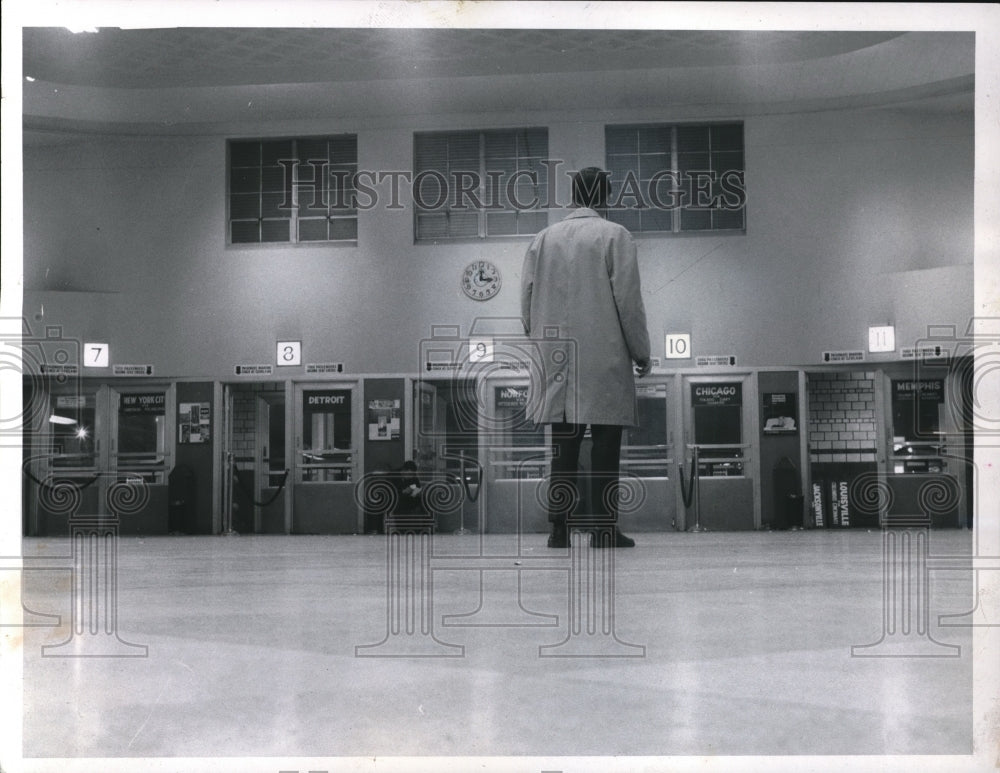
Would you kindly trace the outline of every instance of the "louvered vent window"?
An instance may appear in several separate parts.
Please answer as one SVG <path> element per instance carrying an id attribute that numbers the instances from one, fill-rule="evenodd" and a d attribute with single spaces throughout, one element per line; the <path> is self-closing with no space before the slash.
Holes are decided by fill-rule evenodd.
<path id="1" fill-rule="evenodd" d="M 605 132 L 607 167 L 611 174 L 611 195 L 608 219 L 626 226 L 632 233 L 655 232 L 741 231 L 746 229 L 746 202 L 743 123 L 721 123 L 705 125 L 655 125 L 607 126 Z"/>
<path id="2" fill-rule="evenodd" d="M 548 133 L 543 127 L 526 129 L 416 133 L 414 140 L 413 194 L 415 209 L 415 240 L 434 241 L 454 239 L 474 239 L 535 234 L 548 224 L 547 208 L 549 200 Z"/>
<path id="3" fill-rule="evenodd" d="M 292 139 L 234 140 L 229 141 L 229 242 L 233 244 L 266 243 L 336 242 L 357 243 L 357 214 L 354 184 L 357 171 L 357 143 L 356 134 Z"/>

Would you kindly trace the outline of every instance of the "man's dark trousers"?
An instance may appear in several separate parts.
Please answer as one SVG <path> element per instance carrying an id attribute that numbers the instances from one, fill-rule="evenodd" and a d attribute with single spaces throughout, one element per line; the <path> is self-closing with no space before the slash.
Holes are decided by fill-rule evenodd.
<path id="1" fill-rule="evenodd" d="M 548 518 L 553 524 L 565 526 L 567 517 L 574 513 L 580 513 L 584 490 L 581 485 L 586 477 L 579 472 L 579 455 L 587 424 L 553 423 L 552 428 L 552 440 L 555 451 L 551 466 L 550 489 Z M 617 523 L 617 484 L 619 479 L 621 446 L 623 426 L 591 424 L 591 434 L 593 445 L 591 456 L 591 473 L 589 477 L 590 515 L 607 517 L 601 525 L 611 526 Z"/>

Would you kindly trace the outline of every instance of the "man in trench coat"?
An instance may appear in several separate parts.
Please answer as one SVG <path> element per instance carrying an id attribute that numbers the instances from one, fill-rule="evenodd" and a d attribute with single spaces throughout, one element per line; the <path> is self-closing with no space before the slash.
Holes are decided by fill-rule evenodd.
<path id="1" fill-rule="evenodd" d="M 617 528 L 617 491 L 623 427 L 638 424 L 634 377 L 646 375 L 650 369 L 650 348 L 634 242 L 627 229 L 604 219 L 597 210 L 606 210 L 609 186 L 608 173 L 591 166 L 573 176 L 573 203 L 578 207 L 560 222 L 541 231 L 531 243 L 522 266 L 521 311 L 525 331 L 537 351 L 529 391 L 528 418 L 539 424 L 552 424 L 554 451 L 549 487 L 548 514 L 552 529 L 548 547 L 568 547 L 567 519 L 581 500 L 579 454 L 586 428 L 589 424 L 593 443 L 590 483 L 590 522 L 601 526 L 593 530 L 595 546 L 631 547 L 635 543 Z"/>

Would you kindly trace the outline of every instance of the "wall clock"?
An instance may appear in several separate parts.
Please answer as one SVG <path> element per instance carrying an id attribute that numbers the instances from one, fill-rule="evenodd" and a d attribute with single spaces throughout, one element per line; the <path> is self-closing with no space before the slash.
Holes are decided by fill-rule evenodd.
<path id="1" fill-rule="evenodd" d="M 470 263 L 464 270 L 462 276 L 462 289 L 469 298 L 481 301 L 491 299 L 499 292 L 501 285 L 501 276 L 498 268 L 489 261 L 481 260 Z"/>

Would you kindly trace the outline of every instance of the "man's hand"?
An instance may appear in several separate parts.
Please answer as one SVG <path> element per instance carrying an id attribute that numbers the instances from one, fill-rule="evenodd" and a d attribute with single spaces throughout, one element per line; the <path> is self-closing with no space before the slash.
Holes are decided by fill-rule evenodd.
<path id="1" fill-rule="evenodd" d="M 646 360 L 635 362 L 635 373 L 637 377 L 641 378 L 649 374 L 652 368 L 652 361 L 648 359 Z"/>

